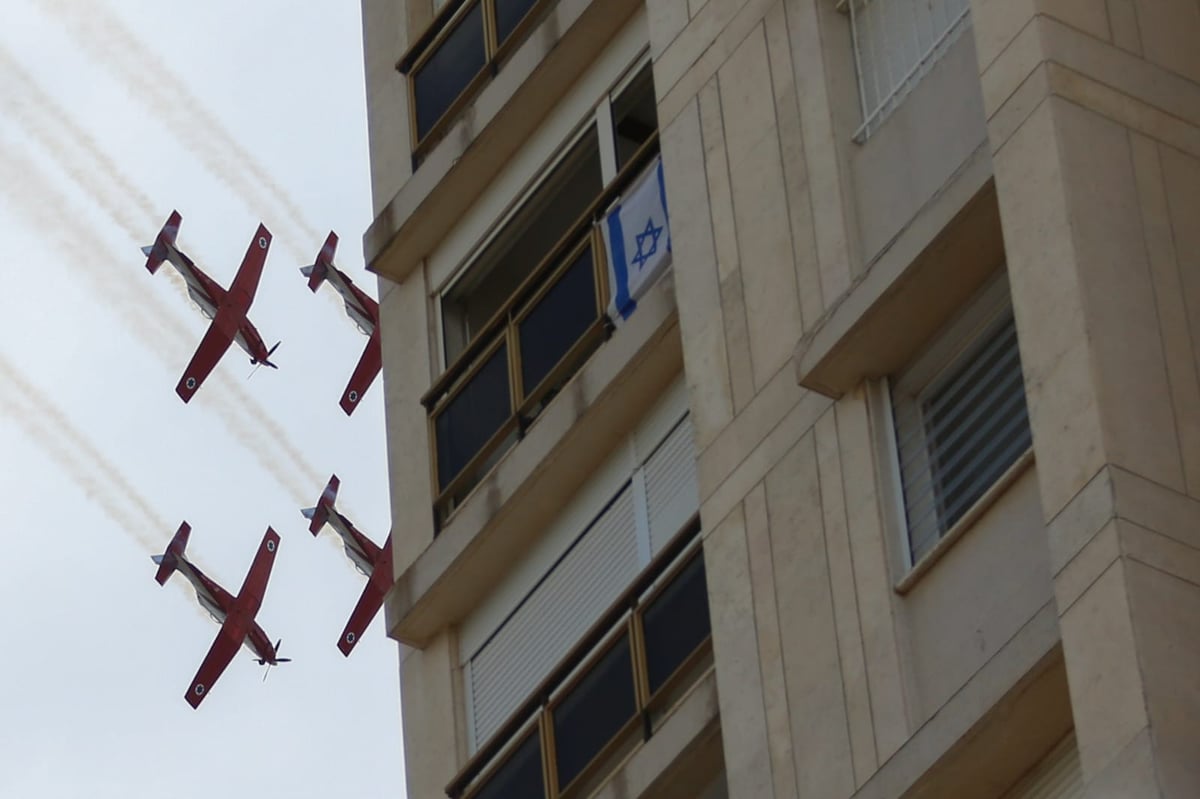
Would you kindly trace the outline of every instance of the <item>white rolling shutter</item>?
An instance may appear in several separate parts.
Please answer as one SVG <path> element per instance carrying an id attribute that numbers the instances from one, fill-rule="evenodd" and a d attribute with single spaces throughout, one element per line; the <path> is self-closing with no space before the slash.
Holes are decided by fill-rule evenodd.
<path id="1" fill-rule="evenodd" d="M 566 513 L 555 523 L 563 534 L 559 547 L 592 515 L 584 530 L 556 561 L 542 560 L 544 572 L 532 571 L 516 583 L 517 590 L 503 589 L 501 603 L 463 624 L 464 679 L 468 694 L 470 747 L 473 752 L 502 725 L 657 553 L 698 510 L 698 488 L 692 426 L 686 410 L 686 395 L 681 382 L 630 437 L 621 471 L 593 482 L 572 500 L 580 509 Z M 598 507 L 608 492 L 621 486 L 604 507 Z M 500 622 L 504 606 L 513 608 Z"/>
<path id="2" fill-rule="evenodd" d="M 1075 739 L 1072 734 L 1058 745 L 1025 777 L 1005 795 L 1002 799 L 1083 799 L 1083 782 Z"/>
<path id="3" fill-rule="evenodd" d="M 643 468 L 646 491 L 647 513 L 651 554 L 657 553 L 698 509 L 699 503 L 697 475 L 693 433 L 690 417 L 685 414 L 648 458 Z"/>
<path id="4" fill-rule="evenodd" d="M 469 669 L 473 712 L 474 748 L 484 742 L 508 717 L 628 585 L 639 570 L 632 494 L 628 483 L 472 658 Z"/>

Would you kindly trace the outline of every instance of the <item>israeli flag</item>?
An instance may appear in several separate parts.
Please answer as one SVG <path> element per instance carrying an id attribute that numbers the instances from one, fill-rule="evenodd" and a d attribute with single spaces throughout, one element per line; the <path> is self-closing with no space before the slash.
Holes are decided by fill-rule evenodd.
<path id="1" fill-rule="evenodd" d="M 671 262 L 671 243 L 661 157 L 658 157 L 607 213 L 602 228 L 608 259 L 610 285 L 612 294 L 608 312 L 613 321 L 627 320 L 636 308 L 636 302 Z"/>

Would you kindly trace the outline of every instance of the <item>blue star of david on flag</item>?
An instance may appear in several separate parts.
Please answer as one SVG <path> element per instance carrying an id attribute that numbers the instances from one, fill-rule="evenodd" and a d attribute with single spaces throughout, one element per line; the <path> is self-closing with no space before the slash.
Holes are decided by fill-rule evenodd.
<path id="1" fill-rule="evenodd" d="M 640 269 L 650 257 L 656 253 L 658 240 L 663 230 L 662 226 L 654 226 L 652 218 L 647 218 L 645 230 L 641 233 L 636 235 L 637 253 L 631 262 Z M 647 239 L 651 240 L 648 248 L 643 252 L 643 247 Z"/>
<path id="2" fill-rule="evenodd" d="M 656 159 L 649 167 L 623 194 L 619 202 L 609 210 L 602 228 L 608 255 L 609 276 L 612 294 L 608 315 L 616 321 L 627 319 L 636 308 L 638 298 L 644 294 L 671 262 L 671 241 L 661 159 Z"/>

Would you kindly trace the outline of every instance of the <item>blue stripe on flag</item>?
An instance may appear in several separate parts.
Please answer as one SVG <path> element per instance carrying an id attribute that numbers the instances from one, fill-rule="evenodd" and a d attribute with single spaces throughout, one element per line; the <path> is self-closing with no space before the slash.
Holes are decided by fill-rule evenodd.
<path id="1" fill-rule="evenodd" d="M 672 246 L 669 221 L 669 212 L 667 208 L 667 200 L 665 192 L 665 188 L 663 164 L 660 156 L 656 170 L 660 199 L 664 214 L 667 239 L 666 247 L 668 253 L 672 252 Z"/>
<path id="2" fill-rule="evenodd" d="M 609 241 L 612 251 L 611 255 L 615 280 L 614 295 L 614 304 L 616 309 L 624 319 L 628 318 L 636 308 L 636 304 L 630 297 L 628 284 L 629 280 L 624 238 L 620 218 L 621 206 L 619 205 L 608 214 L 609 236 Z"/>

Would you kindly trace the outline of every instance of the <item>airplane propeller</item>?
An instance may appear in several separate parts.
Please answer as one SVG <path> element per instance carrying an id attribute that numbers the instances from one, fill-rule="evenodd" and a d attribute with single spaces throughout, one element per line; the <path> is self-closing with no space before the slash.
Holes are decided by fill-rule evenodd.
<path id="1" fill-rule="evenodd" d="M 274 369 L 278 369 L 278 366 L 269 360 L 271 356 L 281 344 L 281 341 L 277 341 L 268 351 L 266 356 L 261 360 L 251 357 L 250 362 L 254 367 L 248 375 L 246 380 L 249 380 L 257 370 L 261 366 L 265 365 Z"/>
<path id="2" fill-rule="evenodd" d="M 264 673 L 263 682 L 265 683 L 266 679 L 270 672 L 270 667 L 282 663 L 287 663 L 293 660 L 290 658 L 285 658 L 275 657 L 274 662 L 270 662 L 265 658 L 260 658 L 256 659 L 258 664 L 267 667 Z M 283 639 L 279 639 L 274 648 L 277 654 L 279 650 Z"/>

